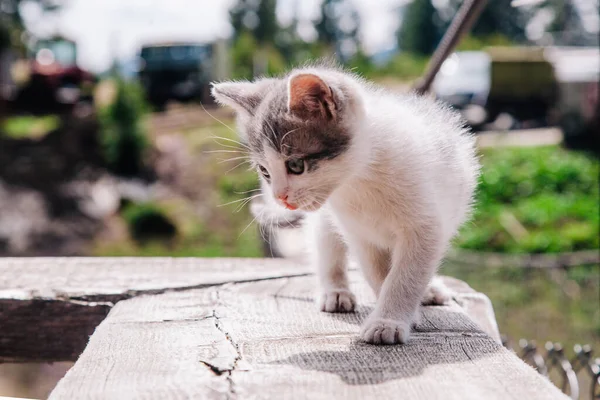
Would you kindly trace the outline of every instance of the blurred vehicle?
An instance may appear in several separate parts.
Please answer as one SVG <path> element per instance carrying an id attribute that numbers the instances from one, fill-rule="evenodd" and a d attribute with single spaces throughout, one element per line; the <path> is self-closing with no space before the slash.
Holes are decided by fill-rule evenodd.
<path id="1" fill-rule="evenodd" d="M 458 52 L 449 57 L 442 66 L 433 84 L 433 90 L 438 98 L 461 110 L 468 123 L 476 130 L 486 128 L 506 130 L 511 128 L 545 126 L 552 123 L 558 98 L 558 85 L 553 66 L 545 57 L 542 49 L 534 48 L 507 48 L 498 47 L 480 51 Z"/>
<path id="2" fill-rule="evenodd" d="M 547 57 L 554 65 L 559 83 L 559 124 L 563 131 L 565 143 L 571 147 L 592 150 L 600 154 L 600 104 L 599 100 L 600 60 L 600 50 L 596 47 L 555 47 L 547 49 Z"/>
<path id="3" fill-rule="evenodd" d="M 17 90 L 15 101 L 17 110 L 40 114 L 69 112 L 80 102 L 93 103 L 93 94 L 96 78 L 90 73 L 79 67 L 76 63 L 77 48 L 74 42 L 61 38 L 54 38 L 45 40 L 39 40 L 29 48 L 26 66 L 27 70 L 26 77 Z"/>
<path id="4" fill-rule="evenodd" d="M 204 103 L 211 102 L 211 97 L 209 91 L 209 84 L 213 75 L 213 46 L 209 44 L 189 43 L 172 43 L 168 44 L 161 44 L 149 45 L 142 47 L 140 55 L 139 77 L 144 88 L 149 102 L 159 109 L 163 108 L 169 100 L 187 101 L 198 100 Z"/>

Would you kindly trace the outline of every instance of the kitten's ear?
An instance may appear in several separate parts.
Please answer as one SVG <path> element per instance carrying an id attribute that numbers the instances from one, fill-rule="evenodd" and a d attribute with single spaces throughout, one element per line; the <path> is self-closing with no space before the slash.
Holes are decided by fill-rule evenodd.
<path id="1" fill-rule="evenodd" d="M 267 79 L 255 82 L 242 81 L 238 82 L 232 82 L 212 83 L 211 93 L 218 103 L 229 106 L 238 111 L 245 112 L 253 114 L 256 108 L 260 103 L 262 99 L 272 84 L 272 80 Z"/>
<path id="2" fill-rule="evenodd" d="M 288 111 L 303 119 L 312 119 L 314 118 L 326 120 L 333 120 L 336 116 L 336 106 L 333 93 L 330 87 L 320 78 L 313 74 L 298 74 L 290 78 L 288 86 Z"/>

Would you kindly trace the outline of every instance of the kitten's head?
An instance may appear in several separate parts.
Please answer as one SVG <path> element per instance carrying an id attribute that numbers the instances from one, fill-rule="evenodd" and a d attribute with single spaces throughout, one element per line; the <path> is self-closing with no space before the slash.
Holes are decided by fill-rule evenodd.
<path id="1" fill-rule="evenodd" d="M 286 208 L 312 211 L 321 207 L 335 189 L 359 169 L 363 158 L 361 148 L 368 144 L 361 142 L 358 132 L 363 121 L 364 111 L 358 87 L 352 77 L 342 72 L 326 69 L 304 69 L 293 71 L 282 79 L 263 79 L 252 82 L 226 82 L 213 85 L 212 93 L 218 102 L 233 107 L 236 111 L 240 135 L 249 148 L 251 158 L 264 182 L 263 188 L 268 187 L 278 203 Z"/>

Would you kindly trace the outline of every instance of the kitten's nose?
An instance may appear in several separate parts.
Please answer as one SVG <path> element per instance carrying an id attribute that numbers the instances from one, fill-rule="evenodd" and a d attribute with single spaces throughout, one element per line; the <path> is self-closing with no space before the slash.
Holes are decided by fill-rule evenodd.
<path id="1" fill-rule="evenodd" d="M 277 199 L 279 199 L 286 208 L 290 210 L 296 210 L 297 208 L 296 206 L 288 203 L 288 195 L 286 194 L 279 194 L 281 195 L 277 195 Z"/>

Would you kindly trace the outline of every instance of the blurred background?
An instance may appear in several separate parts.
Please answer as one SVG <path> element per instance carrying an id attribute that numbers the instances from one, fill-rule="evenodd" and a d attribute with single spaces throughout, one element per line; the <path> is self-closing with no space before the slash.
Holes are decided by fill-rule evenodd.
<path id="1" fill-rule="evenodd" d="M 256 227 L 248 210 L 252 191 L 258 187 L 257 175 L 237 159 L 212 150 L 237 149 L 231 111 L 216 108 L 209 95 L 209 81 L 225 79 L 249 79 L 261 75 L 276 75 L 297 64 L 321 57 L 333 58 L 354 71 L 399 93 L 406 92 L 424 72 L 431 56 L 461 4 L 460 0 L 102 0 L 0 0 L 0 256 L 159 256 L 228 257 L 297 256 L 302 250 L 294 247 L 295 229 Z M 460 110 L 477 135 L 483 168 L 475 215 L 459 235 L 441 273 L 462 279 L 492 299 L 501 333 L 519 353 L 519 339 L 562 342 L 567 359 L 574 359 L 574 344 L 589 344 L 600 352 L 599 191 L 598 185 L 599 125 L 598 83 L 600 72 L 598 0 L 490 0 L 472 29 L 443 64 L 430 93 Z M 71 363 L 0 365 L 0 395 L 44 398 Z M 584 368 L 580 372 L 583 399 L 590 398 L 590 378 Z"/>

